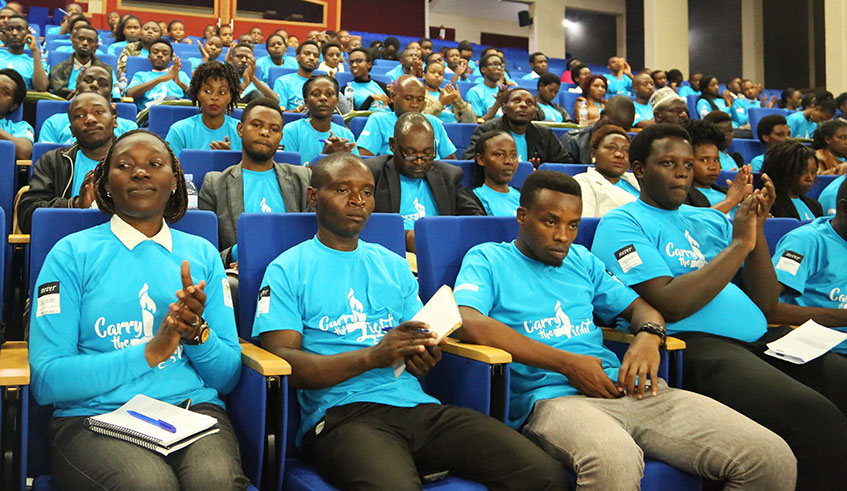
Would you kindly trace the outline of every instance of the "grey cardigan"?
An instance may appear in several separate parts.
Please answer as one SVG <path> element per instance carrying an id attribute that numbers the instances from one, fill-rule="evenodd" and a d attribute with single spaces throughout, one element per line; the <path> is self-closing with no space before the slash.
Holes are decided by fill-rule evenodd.
<path id="1" fill-rule="evenodd" d="M 219 247 L 223 261 L 227 267 L 231 261 L 231 248 L 237 241 L 236 225 L 238 218 L 244 211 L 244 203 L 242 173 L 242 165 L 240 163 L 229 167 L 221 172 L 213 171 L 206 174 L 198 196 L 198 209 L 214 211 L 217 215 L 219 232 Z M 275 163 L 274 168 L 281 192 L 286 212 L 301 212 L 312 211 L 308 204 L 306 191 L 309 185 L 311 172 L 309 168 L 283 163 Z"/>

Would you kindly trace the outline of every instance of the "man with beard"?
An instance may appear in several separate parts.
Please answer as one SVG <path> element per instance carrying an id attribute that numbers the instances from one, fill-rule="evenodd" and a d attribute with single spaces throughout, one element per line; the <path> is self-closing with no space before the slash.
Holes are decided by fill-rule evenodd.
<path id="1" fill-rule="evenodd" d="M 503 101 L 503 116 L 481 124 L 475 129 L 469 145 L 465 151 L 463 158 L 467 160 L 474 159 L 476 154 L 476 142 L 484 133 L 495 130 L 501 130 L 508 131 L 514 139 L 517 147 L 519 161 L 530 161 L 536 167 L 543 162 L 573 162 L 571 157 L 549 128 L 539 125 L 531 124 L 537 112 L 536 102 L 531 92 L 524 88 L 514 88 L 505 93 L 502 97 Z"/>
<path id="2" fill-rule="evenodd" d="M 267 97 L 274 99 L 280 98 L 266 83 L 261 80 L 260 75 L 256 69 L 256 62 L 252 46 L 245 42 L 239 41 L 230 51 L 228 55 L 229 62 L 235 69 L 241 79 L 240 95 L 241 94 L 240 102 L 248 102 L 254 98 Z"/>
<path id="3" fill-rule="evenodd" d="M 279 94 L 280 105 L 289 111 L 299 112 L 302 108 L 304 101 L 302 94 L 302 88 L 304 84 L 312 74 L 319 64 L 320 53 L 320 49 L 317 43 L 313 41 L 304 41 L 297 49 L 297 54 L 296 59 L 299 67 L 297 72 L 288 74 L 278 78 L 274 84 L 273 88 L 273 92 Z"/>
<path id="4" fill-rule="evenodd" d="M 113 132 L 117 124 L 116 112 L 107 98 L 96 92 L 88 92 L 77 95 L 71 102 L 67 114 L 71 124 L 71 133 L 77 141 L 72 146 L 52 150 L 44 154 L 35 164 L 29 190 L 22 194 L 18 209 L 18 219 L 22 230 L 26 233 L 30 233 L 32 213 L 38 208 L 90 208 L 94 200 L 93 171 L 97 164 L 107 153 L 115 138 Z"/>
<path id="5" fill-rule="evenodd" d="M 278 103 L 271 98 L 259 98 L 250 102 L 243 111 L 241 121 L 237 127 L 242 143 L 242 161 L 220 172 L 207 172 L 199 194 L 198 209 L 214 211 L 218 218 L 219 236 L 219 247 L 225 266 L 237 261 L 237 243 L 236 223 L 241 213 L 276 213 L 309 211 L 306 194 L 311 174 L 310 168 L 274 162 L 274 156 L 280 144 L 284 119 Z"/>
<path id="6" fill-rule="evenodd" d="M 71 35 L 71 41 L 74 51 L 70 58 L 54 66 L 50 72 L 49 79 L 49 91 L 54 94 L 69 99 L 76 95 L 77 82 L 80 74 L 84 69 L 94 66 L 99 67 L 111 72 L 112 67 L 103 62 L 96 56 L 95 51 L 99 43 L 97 30 L 88 24 L 78 28 L 75 33 Z M 108 99 L 111 94 L 104 94 Z"/>
<path id="7" fill-rule="evenodd" d="M 108 100 L 112 91 L 112 73 L 108 65 L 104 68 L 98 64 L 84 69 L 79 76 L 75 91 L 78 94 L 91 92 L 98 93 Z M 38 143 L 58 143 L 71 146 L 75 140 L 71 130 L 71 125 L 67 112 L 60 112 L 49 117 L 43 122 L 39 132 Z M 118 117 L 114 133 L 117 137 L 138 127 L 135 121 Z"/>
<path id="8" fill-rule="evenodd" d="M 646 71 L 633 76 L 632 90 L 636 97 L 634 102 L 635 110 L 635 114 L 634 127 L 644 128 L 650 125 L 654 124 L 654 116 L 652 107 L 650 104 L 650 98 L 654 92 L 654 85 L 652 77 Z"/>
<path id="9" fill-rule="evenodd" d="M 174 58 L 171 43 L 165 39 L 159 38 L 151 45 L 149 57 L 153 70 L 136 72 L 133 76 L 127 89 L 126 95 L 134 98 L 139 111 L 153 103 L 168 99 L 182 99 L 189 88 L 190 80 L 188 76 L 180 70 L 181 62 L 178 56 L 169 69 L 168 66 Z"/>
<path id="10" fill-rule="evenodd" d="M 422 77 L 422 64 L 419 50 L 413 47 L 411 48 L 407 48 L 401 53 L 400 60 L 401 64 L 386 72 L 386 75 L 390 78 L 392 82 L 396 81 L 399 77 L 405 74 L 411 74 L 417 77 Z"/>
<path id="11" fill-rule="evenodd" d="M 4 40 L 7 50 L 0 52 L 0 66 L 13 69 L 22 75 L 28 90 L 46 91 L 48 87 L 48 81 L 46 63 L 41 58 L 40 48 L 36 37 L 30 34 L 28 23 L 21 15 L 10 15 L 3 28 Z M 30 50 L 29 55 L 23 51 L 26 45 Z"/>

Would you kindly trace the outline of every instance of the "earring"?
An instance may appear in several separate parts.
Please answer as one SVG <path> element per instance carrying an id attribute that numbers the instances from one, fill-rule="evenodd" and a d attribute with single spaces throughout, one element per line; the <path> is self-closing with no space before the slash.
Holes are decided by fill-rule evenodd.
<path id="1" fill-rule="evenodd" d="M 596 157 L 592 157 L 591 159 L 591 163 L 594 164 L 596 164 Z"/>
<path id="2" fill-rule="evenodd" d="M 107 191 L 106 194 L 107 197 L 111 198 L 111 196 L 110 191 Z"/>

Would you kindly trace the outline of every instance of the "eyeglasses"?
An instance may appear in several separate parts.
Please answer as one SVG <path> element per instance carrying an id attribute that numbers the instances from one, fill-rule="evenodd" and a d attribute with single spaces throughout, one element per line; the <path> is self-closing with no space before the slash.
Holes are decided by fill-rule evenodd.
<path id="1" fill-rule="evenodd" d="M 431 162 L 435 157 L 433 148 L 428 149 L 421 154 L 413 154 L 411 153 L 407 154 L 402 148 L 398 147 L 398 151 L 400 155 L 404 160 L 408 162 L 413 163 L 420 160 L 425 163 L 427 162 Z"/>

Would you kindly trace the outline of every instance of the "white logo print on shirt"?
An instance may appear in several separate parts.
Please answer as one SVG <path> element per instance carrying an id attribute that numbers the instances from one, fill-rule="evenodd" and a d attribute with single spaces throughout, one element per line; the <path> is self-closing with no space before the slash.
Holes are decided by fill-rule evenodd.
<path id="1" fill-rule="evenodd" d="M 417 212 L 407 215 L 403 215 L 403 218 L 407 220 L 416 221 L 421 218 L 426 217 L 426 207 L 420 203 L 417 197 L 413 200 L 413 205 L 416 211 Z"/>
<path id="2" fill-rule="evenodd" d="M 148 292 L 149 288 L 146 282 L 138 293 L 141 310 L 142 310 L 142 318 L 143 324 L 142 329 L 142 337 L 130 340 L 130 345 L 135 345 L 144 344 L 153 337 L 154 315 L 156 311 L 156 303 L 149 297 Z"/>
<path id="3" fill-rule="evenodd" d="M 267 198 L 263 197 L 260 203 L 260 206 L 262 213 L 272 213 L 273 211 L 269 205 L 267 204 L 266 199 Z"/>
<path id="4" fill-rule="evenodd" d="M 830 293 L 830 300 L 835 301 L 833 302 L 838 302 L 838 309 L 847 309 L 847 294 L 842 294 L 840 288 L 835 287 Z"/>
<path id="5" fill-rule="evenodd" d="M 568 338 L 589 332 L 591 324 L 591 319 L 585 319 L 578 325 L 574 326 L 567 315 L 563 312 L 561 301 L 557 300 L 554 309 L 554 314 L 552 317 L 544 318 L 533 321 L 524 321 L 524 329 L 527 334 L 536 333 L 544 339 L 557 338 L 564 336 Z"/>
<path id="6" fill-rule="evenodd" d="M 364 305 L 356 298 L 354 289 L 351 287 L 347 294 L 347 300 L 351 313 L 341 315 L 334 320 L 330 320 L 329 316 L 323 316 L 318 323 L 318 328 L 323 331 L 327 331 L 332 330 L 336 335 L 343 336 L 350 334 L 361 333 L 356 339 L 356 342 L 369 342 L 375 345 L 384 334 L 383 328 L 394 327 L 394 318 L 390 313 L 385 317 L 379 319 L 372 323 L 367 321 L 367 316 L 364 312 Z"/>
<path id="7" fill-rule="evenodd" d="M 670 257 L 677 257 L 680 262 L 680 266 L 685 267 L 689 267 L 693 269 L 698 269 L 702 267 L 706 264 L 706 260 L 699 247 L 699 243 L 691 236 L 687 229 L 684 234 L 690 246 L 690 250 L 685 249 L 675 248 L 673 242 L 668 242 L 665 249 L 666 255 Z"/>

